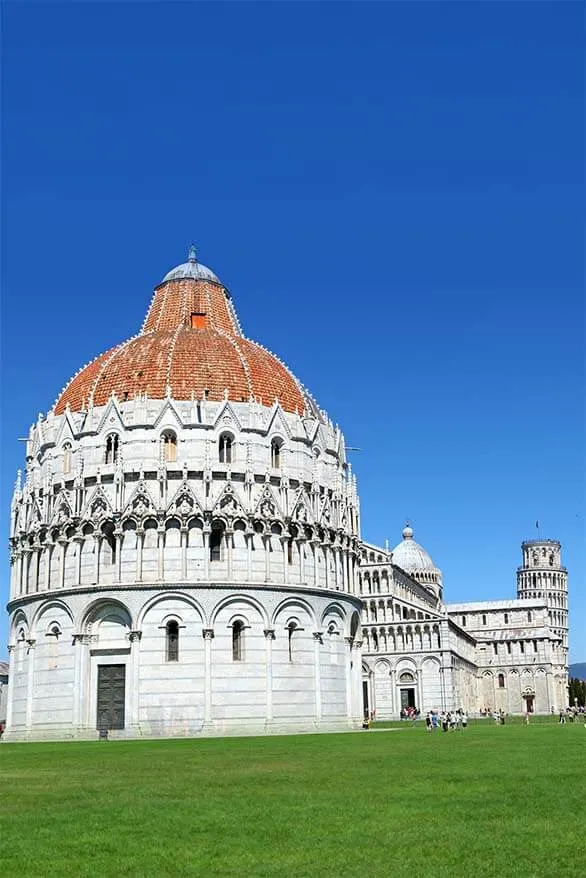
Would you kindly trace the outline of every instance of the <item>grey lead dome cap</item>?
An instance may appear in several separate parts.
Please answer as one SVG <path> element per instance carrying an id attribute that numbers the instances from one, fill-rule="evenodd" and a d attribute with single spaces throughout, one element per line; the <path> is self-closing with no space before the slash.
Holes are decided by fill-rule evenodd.
<path id="1" fill-rule="evenodd" d="M 430 556 L 422 546 L 413 539 L 413 531 L 410 526 L 406 526 L 402 533 L 403 537 L 403 541 L 396 546 L 392 551 L 392 562 L 407 572 L 414 571 L 420 571 L 439 572 Z"/>
<path id="2" fill-rule="evenodd" d="M 207 267 L 197 261 L 196 249 L 192 244 L 189 249 L 188 261 L 177 266 L 167 273 L 161 282 L 162 283 L 173 280 L 185 279 L 208 280 L 217 283 L 221 283 L 218 277 Z"/>

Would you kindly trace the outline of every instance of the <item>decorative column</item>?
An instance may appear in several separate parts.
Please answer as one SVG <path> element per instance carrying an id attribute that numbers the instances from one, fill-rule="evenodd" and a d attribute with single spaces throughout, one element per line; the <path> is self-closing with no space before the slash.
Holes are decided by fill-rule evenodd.
<path id="1" fill-rule="evenodd" d="M 143 555 L 144 537 L 144 528 L 136 528 L 136 548 L 137 552 L 136 563 L 137 564 L 136 571 L 136 582 L 142 582 Z"/>
<path id="2" fill-rule="evenodd" d="M 114 537 L 116 541 L 116 581 L 121 583 L 122 579 L 121 564 L 121 560 L 123 540 L 123 532 L 119 529 L 114 530 Z"/>
<path id="3" fill-rule="evenodd" d="M 32 567 L 32 587 L 31 591 L 38 592 L 39 588 L 39 567 L 40 549 L 37 544 L 33 552 Z"/>
<path id="4" fill-rule="evenodd" d="M 330 581 L 331 577 L 330 572 L 330 548 L 328 544 L 324 543 L 323 548 L 324 561 L 325 569 L 325 588 L 329 589 L 331 584 Z"/>
<path id="5" fill-rule="evenodd" d="M 139 723 L 139 693 L 140 659 L 140 643 L 142 636 L 142 631 L 138 630 L 131 630 L 129 633 L 130 648 L 129 673 L 130 678 L 127 690 L 128 696 L 128 708 L 129 724 L 132 731 L 138 731 Z"/>
<path id="6" fill-rule="evenodd" d="M 13 703 L 14 685 L 16 680 L 15 657 L 16 648 L 14 644 L 9 644 L 7 648 L 9 657 L 9 677 L 8 694 L 6 712 L 6 728 L 10 733 L 12 725 Z M 12 680 L 12 684 L 9 682 Z"/>
<path id="7" fill-rule="evenodd" d="M 98 584 L 99 582 L 100 555 L 101 549 L 102 538 L 96 534 L 94 536 L 94 584 Z"/>
<path id="8" fill-rule="evenodd" d="M 363 712 L 362 695 L 361 691 L 362 683 L 362 646 L 363 644 L 361 640 L 355 640 L 352 649 L 353 657 L 352 661 L 353 681 L 353 710 L 349 717 L 350 720 L 359 721 L 362 719 Z"/>
<path id="9" fill-rule="evenodd" d="M 288 573 L 289 565 L 288 561 L 289 541 L 290 537 L 282 535 L 280 537 L 282 555 L 283 559 L 283 581 L 285 585 L 288 584 Z"/>
<path id="10" fill-rule="evenodd" d="M 352 647 L 354 640 L 352 637 L 344 637 L 344 640 L 347 645 L 346 657 L 345 659 L 346 694 L 347 716 L 349 720 L 352 715 L 352 664 Z"/>
<path id="11" fill-rule="evenodd" d="M 315 700 L 315 717 L 318 724 L 321 720 L 322 714 L 321 679 L 320 647 L 323 645 L 323 632 L 319 631 L 313 632 L 314 646 L 314 678 Z"/>
<path id="12" fill-rule="evenodd" d="M 226 545 L 227 569 L 226 577 L 229 582 L 232 578 L 233 556 L 233 536 L 234 532 L 232 527 L 225 527 L 224 537 Z"/>
<path id="13" fill-rule="evenodd" d="M 33 701 L 34 671 L 34 664 L 36 640 L 31 638 L 26 641 L 28 646 L 27 651 L 27 658 L 28 662 L 27 673 L 27 686 L 26 709 L 26 717 L 25 721 L 26 729 L 30 730 L 32 723 Z"/>
<path id="14" fill-rule="evenodd" d="M 161 583 L 164 579 L 164 560 L 165 538 L 165 528 L 161 525 L 157 528 L 158 542 L 158 578 Z"/>
<path id="15" fill-rule="evenodd" d="M 311 544 L 313 553 L 314 581 L 314 587 L 319 587 L 319 577 L 318 556 L 319 540 L 315 538 L 311 540 Z"/>
<path id="16" fill-rule="evenodd" d="M 74 644 L 79 644 L 79 653 L 77 659 L 77 665 L 73 672 L 79 674 L 78 678 L 74 676 L 75 683 L 74 694 L 74 716 L 77 712 L 79 728 L 90 727 L 90 718 L 89 714 L 92 697 L 89 689 L 90 683 L 90 668 L 89 664 L 90 654 L 89 646 L 98 641 L 98 635 L 86 633 L 73 634 Z"/>
<path id="17" fill-rule="evenodd" d="M 50 588 L 50 574 L 52 562 L 52 556 L 54 549 L 54 544 L 46 544 L 45 553 L 45 589 L 47 592 Z"/>
<path id="18" fill-rule="evenodd" d="M 395 668 L 392 668 L 389 675 L 391 680 L 391 703 L 390 708 L 392 713 L 398 716 L 400 715 L 399 696 L 396 686 L 397 686 L 396 672 Z"/>
<path id="19" fill-rule="evenodd" d="M 265 582 L 270 582 L 270 541 L 271 537 L 263 534 L 263 542 L 265 553 Z"/>
<path id="20" fill-rule="evenodd" d="M 247 550 L 247 581 L 250 582 L 252 581 L 252 557 L 254 534 L 252 531 L 246 533 L 245 537 Z"/>
<path id="21" fill-rule="evenodd" d="M 81 585 L 81 573 L 82 553 L 84 542 L 83 537 L 76 537 L 77 551 L 76 571 L 75 575 L 76 579 L 76 584 Z"/>
<path id="22" fill-rule="evenodd" d="M 275 638 L 275 633 L 274 629 L 264 629 L 265 643 L 265 654 L 266 676 L 266 722 L 271 722 L 273 718 L 272 681 L 272 645 Z"/>
<path id="23" fill-rule="evenodd" d="M 204 723 L 209 724 L 212 720 L 212 642 L 214 635 L 213 629 L 203 629 L 204 645 Z"/>
<path id="24" fill-rule="evenodd" d="M 189 532 L 187 526 L 181 526 L 180 532 L 181 550 L 181 580 L 187 580 L 187 545 L 189 536 Z"/>
<path id="25" fill-rule="evenodd" d="M 298 541 L 299 551 L 299 559 L 300 583 L 304 583 L 305 573 L 305 546 L 307 545 L 306 541 L 304 537 L 300 537 Z"/>
<path id="26" fill-rule="evenodd" d="M 209 582 L 210 572 L 210 556 L 209 543 L 211 528 L 210 523 L 205 523 L 202 532 L 204 555 L 204 580 Z"/>

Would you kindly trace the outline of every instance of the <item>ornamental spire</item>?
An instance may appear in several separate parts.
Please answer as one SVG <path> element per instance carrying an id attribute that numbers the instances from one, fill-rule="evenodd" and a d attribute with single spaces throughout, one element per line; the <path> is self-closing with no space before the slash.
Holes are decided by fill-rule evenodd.
<path id="1" fill-rule="evenodd" d="M 197 263 L 197 251 L 196 247 L 193 243 L 189 245 L 188 254 L 188 262 L 193 264 Z"/>

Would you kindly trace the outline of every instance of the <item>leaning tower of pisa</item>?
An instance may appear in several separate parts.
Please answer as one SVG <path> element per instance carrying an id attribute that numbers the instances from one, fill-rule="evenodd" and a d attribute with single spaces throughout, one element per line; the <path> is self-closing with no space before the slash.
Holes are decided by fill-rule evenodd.
<path id="1" fill-rule="evenodd" d="M 527 540 L 522 543 L 523 564 L 517 569 L 517 588 L 518 598 L 540 598 L 546 600 L 551 630 L 562 639 L 564 662 L 567 663 L 568 640 L 568 580 L 566 568 L 561 565 L 561 545 L 559 541 L 548 539 Z"/>

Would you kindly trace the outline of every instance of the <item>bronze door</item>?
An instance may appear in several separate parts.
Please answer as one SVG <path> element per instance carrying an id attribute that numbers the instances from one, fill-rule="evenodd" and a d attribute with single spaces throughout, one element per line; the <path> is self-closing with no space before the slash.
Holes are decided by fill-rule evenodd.
<path id="1" fill-rule="evenodd" d="M 97 699 L 97 728 L 101 730 L 124 729 L 125 699 L 125 671 L 126 667 L 123 663 L 114 665 L 98 665 Z"/>

